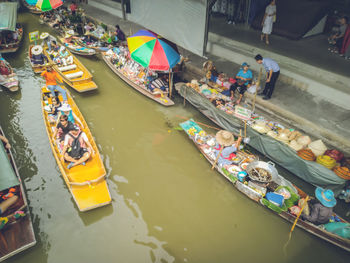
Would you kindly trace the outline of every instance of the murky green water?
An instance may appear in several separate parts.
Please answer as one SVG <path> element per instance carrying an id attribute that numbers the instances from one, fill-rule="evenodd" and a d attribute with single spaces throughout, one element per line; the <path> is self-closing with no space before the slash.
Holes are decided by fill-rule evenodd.
<path id="1" fill-rule="evenodd" d="M 241 194 L 217 172 L 211 170 L 209 164 L 183 132 L 172 129 L 181 121 L 176 115 L 191 117 L 199 121 L 210 123 L 191 106 L 183 107 L 182 99 L 177 98 L 175 107 L 166 108 L 148 99 L 125 84 L 99 59 L 80 59 L 93 74 L 95 82 L 99 85 L 99 90 L 88 94 L 78 94 L 70 89 L 95 138 L 109 175 L 108 182 L 113 200 L 112 205 L 85 213 L 79 213 L 61 176 L 51 151 L 41 115 L 39 96 L 43 80 L 34 74 L 27 59 L 27 33 L 36 29 L 49 31 L 47 27 L 38 25 L 37 16 L 21 13 L 19 19 L 24 24 L 25 40 L 17 53 L 6 57 L 16 69 L 21 81 L 21 91 L 14 94 L 0 90 L 0 123 L 12 143 L 19 170 L 26 187 L 38 244 L 34 247 L 8 260 L 15 263 L 69 262 L 270 262 L 349 262 L 350 258 L 348 253 L 312 236 L 304 231 L 296 229 L 288 248 L 288 257 L 284 256 L 282 249 L 287 239 L 291 225 Z"/>

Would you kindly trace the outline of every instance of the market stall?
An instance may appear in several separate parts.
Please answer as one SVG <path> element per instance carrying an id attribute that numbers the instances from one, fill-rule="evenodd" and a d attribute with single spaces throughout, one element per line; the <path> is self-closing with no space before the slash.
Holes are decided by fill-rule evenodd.
<path id="1" fill-rule="evenodd" d="M 246 127 L 246 134 L 250 139 L 248 144 L 260 152 L 265 155 L 276 163 L 280 165 L 299 177 L 315 186 L 326 187 L 332 189 L 338 196 L 345 186 L 346 180 L 337 175 L 334 171 L 314 161 L 308 161 L 298 156 L 297 152 L 284 142 L 269 135 L 258 132 L 258 128 L 255 121 L 248 121 L 248 125 Z M 245 128 L 244 122 L 236 114 L 228 112 L 214 106 L 210 100 L 202 93 L 184 83 L 176 83 L 175 88 L 181 96 L 182 96 L 201 112 L 219 126 L 234 133 L 239 133 L 239 130 Z M 257 117 L 256 115 L 252 115 L 253 117 Z"/>

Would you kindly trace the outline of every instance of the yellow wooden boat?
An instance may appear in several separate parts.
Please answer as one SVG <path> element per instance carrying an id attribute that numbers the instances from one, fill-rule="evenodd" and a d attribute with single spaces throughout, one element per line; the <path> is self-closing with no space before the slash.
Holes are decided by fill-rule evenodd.
<path id="1" fill-rule="evenodd" d="M 53 134 L 56 123 L 50 123 L 48 120 L 48 114 L 45 109 L 46 103 L 51 103 L 51 98 L 49 98 L 50 91 L 45 86 L 41 90 L 41 103 L 43 116 L 52 151 L 64 179 L 80 211 L 85 211 L 106 205 L 112 202 L 106 179 L 106 171 L 98 150 L 91 133 L 81 113 L 67 90 L 68 102 L 75 116 L 80 119 L 79 125 L 88 138 L 93 148 L 94 152 L 86 163 L 85 165 L 78 165 L 69 169 L 67 167 L 68 163 L 64 162 L 61 158 L 62 156 L 56 139 L 53 139 Z M 60 94 L 60 99 L 62 102 L 62 98 Z"/>
<path id="2" fill-rule="evenodd" d="M 69 65 L 65 66 L 60 66 L 54 63 L 48 52 L 48 48 L 46 46 L 44 49 L 44 53 L 48 58 L 49 62 L 53 65 L 53 69 L 61 76 L 64 82 L 65 82 L 74 89 L 79 92 L 84 92 L 92 90 L 97 89 L 97 85 L 92 79 L 92 75 L 76 57 L 68 50 L 69 55 L 73 57 L 73 63 Z"/>

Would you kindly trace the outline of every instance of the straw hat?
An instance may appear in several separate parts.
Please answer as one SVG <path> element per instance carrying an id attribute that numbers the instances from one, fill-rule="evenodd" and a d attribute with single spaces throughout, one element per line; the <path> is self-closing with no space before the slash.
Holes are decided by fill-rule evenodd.
<path id="1" fill-rule="evenodd" d="M 58 109 L 58 110 L 63 111 L 70 111 L 71 109 L 70 105 L 68 104 L 64 104 L 59 108 Z"/>
<path id="2" fill-rule="evenodd" d="M 41 32 L 40 39 L 44 40 L 45 39 L 49 36 L 49 33 L 45 32 L 43 32 L 42 34 Z"/>
<path id="3" fill-rule="evenodd" d="M 231 132 L 224 130 L 222 130 L 216 133 L 216 139 L 219 144 L 225 146 L 230 146 L 235 142 L 234 137 Z"/>
<path id="4" fill-rule="evenodd" d="M 34 45 L 36 46 L 32 47 L 31 52 L 33 55 L 38 55 L 42 53 L 43 49 L 41 45 Z"/>
<path id="5" fill-rule="evenodd" d="M 317 187 L 315 191 L 315 195 L 316 197 L 322 204 L 323 205 L 327 207 L 334 207 L 336 204 L 336 199 L 335 199 L 333 191 L 329 189 L 324 189 L 320 187 Z"/>

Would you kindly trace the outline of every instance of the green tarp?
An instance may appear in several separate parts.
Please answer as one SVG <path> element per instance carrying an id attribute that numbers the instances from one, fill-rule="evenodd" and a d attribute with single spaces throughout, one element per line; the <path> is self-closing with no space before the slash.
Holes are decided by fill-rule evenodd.
<path id="1" fill-rule="evenodd" d="M 261 134 L 248 126 L 247 129 L 247 135 L 250 139 L 249 145 L 251 146 L 263 154 L 276 163 L 285 168 L 295 175 L 315 186 L 332 189 L 337 197 L 345 186 L 346 180 L 339 177 L 331 170 L 315 162 L 306 161 L 298 156 L 295 151 L 285 144 L 264 134 Z M 206 116 L 222 128 L 237 134 L 239 133 L 240 129 L 244 129 L 242 121 L 234 116 L 216 108 L 208 99 L 189 87 L 182 83 L 178 83 L 174 86 L 178 92 L 195 107 Z"/>
<path id="2" fill-rule="evenodd" d="M 17 3 L 7 2 L 3 2 L 1 3 L 0 4 L 0 30 L 4 30 L 15 31 L 16 27 L 17 15 Z"/>
<path id="3" fill-rule="evenodd" d="M 12 166 L 10 162 L 5 149 L 3 145 L 2 141 L 0 141 L 0 191 L 7 189 L 14 186 L 19 185 L 19 182 L 17 177 L 16 176 Z"/>

